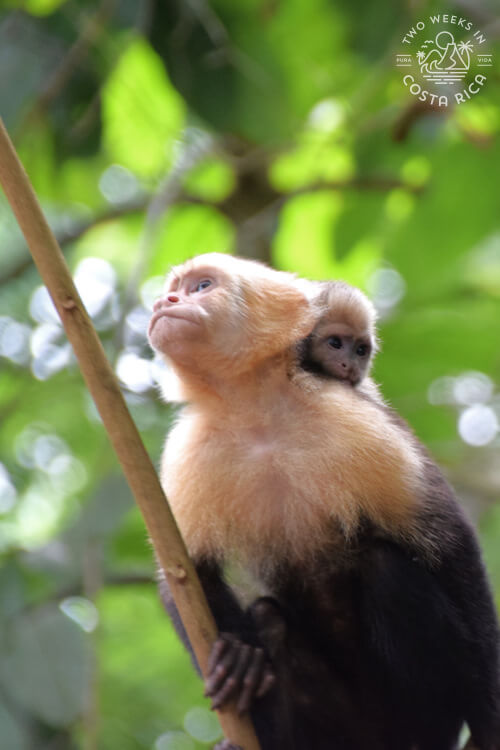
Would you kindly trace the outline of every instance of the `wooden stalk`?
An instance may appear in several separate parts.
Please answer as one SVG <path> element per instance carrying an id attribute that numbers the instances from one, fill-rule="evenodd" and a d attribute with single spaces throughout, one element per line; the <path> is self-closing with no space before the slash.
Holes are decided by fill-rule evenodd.
<path id="1" fill-rule="evenodd" d="M 156 553 L 165 575 L 202 672 L 205 676 L 210 651 L 217 634 L 216 624 L 210 611 L 199 580 L 162 489 L 156 472 L 128 410 L 118 383 L 95 330 L 78 294 L 59 246 L 44 216 L 37 198 L 1 119 L 0 120 L 0 181 L 28 245 L 39 272 L 51 296 L 76 355 L 84 378 L 97 407 L 131 489 L 143 516 Z M 217 712 L 225 737 L 246 750 L 260 750 L 249 715 L 238 716 L 233 706 Z"/>

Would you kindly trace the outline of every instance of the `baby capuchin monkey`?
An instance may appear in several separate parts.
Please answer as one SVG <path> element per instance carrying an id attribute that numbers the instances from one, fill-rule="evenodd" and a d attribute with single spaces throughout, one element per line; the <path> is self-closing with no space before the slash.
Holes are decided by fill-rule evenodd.
<path id="1" fill-rule="evenodd" d="M 322 312 L 304 295 L 294 277 L 255 262 L 213 253 L 195 258 L 168 274 L 164 295 L 155 305 L 148 333 L 152 346 L 167 359 L 178 382 L 176 397 L 186 403 L 167 439 L 161 465 L 161 481 L 198 572 L 221 635 L 213 648 L 204 687 L 216 708 L 233 699 L 241 712 L 250 710 L 262 750 L 456 750 L 462 725 L 466 722 L 478 750 L 500 750 L 500 666 L 498 622 L 476 538 L 445 479 L 405 423 L 378 398 L 363 392 L 375 346 L 374 318 L 360 296 L 357 310 L 368 325 L 353 320 L 345 310 L 356 311 L 356 302 L 340 305 L 340 321 L 335 314 L 335 285 L 330 286 Z M 252 582 L 253 599 L 248 607 L 226 572 L 238 566 Z M 165 580 L 161 594 L 182 640 L 190 646 Z M 330 356 L 328 339 L 347 345 L 347 360 Z M 361 344 L 370 344 L 363 366 L 356 364 Z M 323 329 L 322 315 L 332 310 L 332 329 Z M 298 342 L 306 340 L 306 353 L 297 358 Z M 236 750 L 228 739 L 219 748 Z M 346 290 L 338 285 L 339 301 Z"/>
<path id="2" fill-rule="evenodd" d="M 319 292 L 313 299 L 313 305 L 318 309 L 318 322 L 311 333 L 298 346 L 300 367 L 309 372 L 328 378 L 332 377 L 354 387 L 360 386 L 370 372 L 374 356 L 378 349 L 375 325 L 376 319 L 376 311 L 369 299 L 358 289 L 342 281 L 318 283 Z"/>
<path id="3" fill-rule="evenodd" d="M 307 286 L 309 299 L 317 314 L 317 322 L 311 334 L 297 345 L 298 371 L 314 374 L 320 380 L 326 381 L 334 379 L 356 389 L 373 400 L 384 403 L 382 396 L 376 383 L 369 376 L 374 358 L 379 349 L 376 331 L 376 311 L 374 305 L 359 289 L 341 281 L 309 282 Z M 299 281 L 299 288 L 303 285 Z"/>

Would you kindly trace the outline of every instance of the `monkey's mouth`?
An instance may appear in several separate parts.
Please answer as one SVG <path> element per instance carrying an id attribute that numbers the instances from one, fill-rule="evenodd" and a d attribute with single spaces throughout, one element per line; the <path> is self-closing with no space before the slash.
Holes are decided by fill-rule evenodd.
<path id="1" fill-rule="evenodd" d="M 340 367 L 332 367 L 333 372 L 332 373 L 339 381 L 352 383 L 352 373 L 349 371 Z"/>
<path id="2" fill-rule="evenodd" d="M 170 308 L 166 308 L 156 311 L 151 318 L 149 326 L 150 333 L 160 318 L 166 317 L 184 321 L 185 322 L 195 325 L 199 325 L 200 322 L 198 316 L 194 315 L 192 311 L 185 308 L 175 307 Z"/>

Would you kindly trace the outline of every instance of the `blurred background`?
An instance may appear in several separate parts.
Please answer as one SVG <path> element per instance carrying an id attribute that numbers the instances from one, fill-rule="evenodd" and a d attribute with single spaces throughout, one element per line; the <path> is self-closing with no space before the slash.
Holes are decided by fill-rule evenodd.
<path id="1" fill-rule="evenodd" d="M 128 403 L 155 464 L 174 412 L 159 400 L 157 385 L 163 371 L 147 346 L 144 330 L 168 267 L 198 253 L 217 250 L 258 258 L 314 279 L 342 278 L 365 289 L 379 309 L 382 346 L 374 372 L 386 398 L 409 422 L 443 468 L 479 528 L 486 561 L 498 595 L 500 587 L 500 20 L 497 0 L 457 0 L 453 5 L 423 0 L 237 0 L 3 0 L 0 16 L 0 112 L 21 156 L 122 385 Z M 140 750 L 200 750 L 218 738 L 218 726 L 201 695 L 201 686 L 160 607 L 155 587 L 152 554 L 142 522 L 79 373 L 71 349 L 2 193 L 0 204 L 0 747 L 9 750 Z M 395 54 L 409 51 L 402 37 L 432 13 L 454 13 L 480 31 L 493 62 L 478 93 L 445 107 L 405 85 Z M 463 91 L 478 73 L 473 64 L 465 80 L 448 91 Z M 478 41 L 456 26 L 457 39 Z"/>

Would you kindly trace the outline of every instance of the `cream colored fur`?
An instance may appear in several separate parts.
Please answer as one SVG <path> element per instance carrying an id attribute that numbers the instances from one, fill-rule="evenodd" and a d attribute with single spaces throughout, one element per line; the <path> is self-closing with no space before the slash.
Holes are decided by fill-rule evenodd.
<path id="1" fill-rule="evenodd" d="M 294 373 L 293 343 L 313 329 L 316 318 L 311 306 L 293 284 L 293 278 L 251 262 L 212 254 L 190 262 L 189 269 L 215 267 L 223 286 L 204 301 L 209 317 L 212 304 L 216 318 L 226 311 L 224 330 L 229 322 L 234 327 L 231 352 L 225 346 L 217 328 L 207 327 L 207 339 L 192 370 L 173 360 L 167 341 L 163 350 L 183 384 L 184 395 L 189 401 L 167 439 L 161 466 L 162 483 L 191 554 L 196 558 L 208 555 L 221 559 L 238 558 L 250 566 L 264 560 L 269 564 L 284 558 L 302 561 L 333 543 L 336 531 L 344 537 L 355 533 L 361 517 L 367 517 L 392 534 L 411 535 L 420 506 L 421 460 L 405 430 L 393 424 L 382 410 L 355 391 L 336 381 L 319 386 L 313 375 Z M 175 270 L 176 277 L 182 278 L 183 268 Z M 224 372 L 221 351 L 227 359 Z M 209 350 L 214 349 L 214 365 Z"/>
<path id="2" fill-rule="evenodd" d="M 283 370 L 281 380 L 263 381 L 261 393 L 238 392 L 238 398 L 224 414 L 217 408 L 201 410 L 194 405 L 186 408 L 167 440 L 161 471 L 162 481 L 190 551 L 196 557 L 207 554 L 222 558 L 230 552 L 251 561 L 265 552 L 302 560 L 327 546 L 338 523 L 346 535 L 354 533 L 362 514 L 393 534 L 407 534 L 417 509 L 421 463 L 405 433 L 387 420 L 376 406 L 360 399 L 354 390 L 334 382 L 320 393 L 303 389 L 299 383 L 288 380 Z"/>

